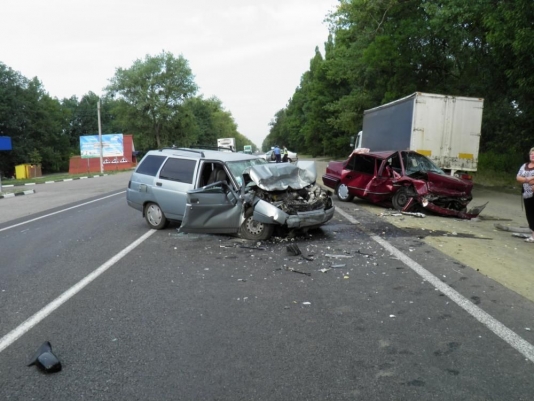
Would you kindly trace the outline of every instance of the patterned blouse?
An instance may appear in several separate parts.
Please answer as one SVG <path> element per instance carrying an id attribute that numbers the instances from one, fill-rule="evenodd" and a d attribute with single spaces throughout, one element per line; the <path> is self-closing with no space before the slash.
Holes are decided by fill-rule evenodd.
<path id="1" fill-rule="evenodd" d="M 517 175 L 523 177 L 534 177 L 534 168 L 530 168 L 528 167 L 528 163 L 527 163 L 523 165 L 522 165 Z M 526 199 L 533 197 L 534 195 L 532 188 L 528 183 L 524 183 L 523 186 L 523 198 Z"/>

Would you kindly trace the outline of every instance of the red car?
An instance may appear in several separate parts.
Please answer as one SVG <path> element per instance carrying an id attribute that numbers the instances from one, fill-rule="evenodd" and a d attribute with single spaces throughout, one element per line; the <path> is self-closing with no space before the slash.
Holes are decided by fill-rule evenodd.
<path id="1" fill-rule="evenodd" d="M 355 197 L 367 200 L 373 203 L 391 206 L 400 211 L 409 212 L 425 209 L 441 215 L 470 219 L 479 215 L 485 205 L 467 211 L 467 206 L 472 199 L 473 181 L 466 179 L 454 177 L 447 174 L 426 157 L 413 151 L 382 151 L 384 152 L 353 153 L 348 160 L 330 162 L 323 177 L 323 183 L 330 188 L 334 189 L 339 200 L 349 202 Z"/>

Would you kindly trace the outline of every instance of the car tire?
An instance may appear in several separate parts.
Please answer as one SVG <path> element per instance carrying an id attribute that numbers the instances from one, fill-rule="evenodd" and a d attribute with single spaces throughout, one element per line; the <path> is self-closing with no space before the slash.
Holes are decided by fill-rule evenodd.
<path id="1" fill-rule="evenodd" d="M 349 202 L 353 200 L 354 199 L 354 195 L 349 194 L 349 189 L 345 184 L 341 183 L 339 183 L 336 188 L 336 192 L 337 198 L 341 201 L 345 202 Z"/>
<path id="2" fill-rule="evenodd" d="M 145 219 L 150 228 L 158 230 L 162 229 L 168 226 L 168 221 L 161 209 L 156 203 L 147 203 L 144 211 Z"/>
<path id="3" fill-rule="evenodd" d="M 411 198 L 413 198 L 413 192 L 407 187 L 402 187 L 395 193 L 392 199 L 392 203 L 394 208 L 397 210 L 402 211 L 405 206 L 407 205 Z"/>
<path id="4" fill-rule="evenodd" d="M 241 226 L 239 230 L 239 234 L 242 238 L 250 240 L 265 240 L 271 237 L 273 233 L 274 229 L 274 225 L 258 222 L 253 219 L 253 208 L 251 207 L 246 210 L 245 215 L 245 219 Z"/>

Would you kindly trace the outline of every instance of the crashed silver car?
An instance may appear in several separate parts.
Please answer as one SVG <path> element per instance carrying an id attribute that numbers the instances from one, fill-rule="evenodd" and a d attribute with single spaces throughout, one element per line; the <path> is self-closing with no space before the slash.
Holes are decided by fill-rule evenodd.
<path id="1" fill-rule="evenodd" d="M 220 233 L 237 234 L 246 239 L 261 240 L 271 237 L 276 231 L 277 235 L 283 235 L 293 230 L 306 230 L 319 227 L 333 217 L 334 209 L 330 193 L 315 184 L 317 174 L 314 162 L 301 161 L 296 164 L 270 164 L 261 158 L 253 155 L 197 149 L 173 148 L 148 152 L 133 173 L 127 189 L 127 204 L 142 212 L 149 226 L 155 229 L 163 229 L 171 221 L 181 221 L 180 231 L 190 233 Z"/>

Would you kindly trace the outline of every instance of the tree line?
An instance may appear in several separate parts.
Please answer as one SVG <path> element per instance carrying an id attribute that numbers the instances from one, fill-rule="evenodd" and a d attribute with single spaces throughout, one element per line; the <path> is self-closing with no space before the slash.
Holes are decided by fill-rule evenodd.
<path id="1" fill-rule="evenodd" d="M 283 142 L 291 149 L 305 154 L 346 156 L 349 151 L 349 138 L 362 130 L 363 111 L 417 92 L 484 98 L 483 122 L 480 152 L 498 154 L 507 153 L 511 155 L 526 154 L 534 144 L 533 120 L 534 112 L 534 2 L 530 0 L 340 0 L 337 8 L 327 16 L 330 34 L 325 43 L 323 53 L 317 47 L 307 72 L 303 73 L 299 84 L 287 105 L 276 113 L 270 124 L 270 131 L 263 143 L 264 148 Z"/>
<path id="2" fill-rule="evenodd" d="M 207 146 L 217 146 L 217 138 L 236 137 L 236 149 L 243 149 L 243 145 L 254 145 L 251 140 L 239 133 L 232 114 L 224 108 L 221 100 L 215 97 L 205 99 L 197 94 L 198 89 L 187 60 L 181 55 L 177 56 L 165 51 L 155 56 L 148 55 L 143 59 L 138 59 L 128 69 L 118 68 L 106 87 L 104 96 L 100 98 L 91 91 L 79 99 L 75 96 L 59 100 L 49 95 L 37 77 L 29 80 L 0 61 L 0 136 L 11 137 L 12 151 L 0 151 L 0 174 L 10 177 L 14 172 L 16 165 L 25 163 L 40 164 L 44 174 L 68 171 L 70 157 L 80 154 L 80 136 L 98 134 L 97 102 L 101 102 L 101 119 L 102 133 L 116 133 L 133 134 L 136 150 L 145 151 L 150 149 L 173 146 L 186 147 L 198 145 Z"/>

